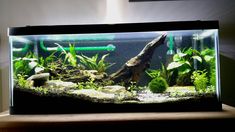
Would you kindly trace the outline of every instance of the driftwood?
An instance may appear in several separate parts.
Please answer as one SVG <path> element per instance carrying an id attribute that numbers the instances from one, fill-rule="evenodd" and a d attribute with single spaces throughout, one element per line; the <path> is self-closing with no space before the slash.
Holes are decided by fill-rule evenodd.
<path id="1" fill-rule="evenodd" d="M 119 70 L 112 74 L 111 74 L 109 79 L 114 81 L 116 83 L 123 82 L 126 84 L 130 83 L 132 81 L 137 83 L 140 78 L 140 74 L 150 67 L 150 64 L 152 56 L 154 52 L 155 48 L 164 43 L 165 37 L 166 39 L 166 34 L 164 34 L 156 38 L 147 44 L 140 53 L 136 56 L 127 61 Z"/>

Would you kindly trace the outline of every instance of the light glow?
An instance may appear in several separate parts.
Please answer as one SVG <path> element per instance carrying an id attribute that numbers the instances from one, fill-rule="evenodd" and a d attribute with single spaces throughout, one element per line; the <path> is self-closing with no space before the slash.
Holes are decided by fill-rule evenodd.
<path id="1" fill-rule="evenodd" d="M 122 10 L 120 5 L 120 1 L 122 0 L 106 0 L 106 15 L 105 22 L 108 23 L 116 23 L 121 20 L 121 10 Z"/>

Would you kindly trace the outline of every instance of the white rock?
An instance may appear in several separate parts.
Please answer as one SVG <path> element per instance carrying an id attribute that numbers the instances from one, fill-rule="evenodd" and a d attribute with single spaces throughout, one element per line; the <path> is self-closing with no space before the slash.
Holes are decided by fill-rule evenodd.
<path id="1" fill-rule="evenodd" d="M 35 71 L 36 74 L 41 73 L 45 70 L 44 69 L 43 67 L 37 67 L 36 66 Z"/>
<path id="2" fill-rule="evenodd" d="M 114 100 L 115 96 L 115 94 L 112 94 L 104 93 L 100 91 L 98 91 L 94 89 L 84 89 L 80 90 L 71 90 L 70 93 L 80 95 L 82 95 L 89 99 L 94 101 L 97 100 Z"/>
<path id="3" fill-rule="evenodd" d="M 102 92 L 109 93 L 119 93 L 125 91 L 126 91 L 125 87 L 118 85 L 114 85 L 110 86 L 106 86 L 102 88 Z"/>
<path id="4" fill-rule="evenodd" d="M 71 82 L 66 82 L 59 80 L 50 80 L 45 83 L 44 87 L 53 88 L 76 88 L 77 85 L 75 83 Z"/>

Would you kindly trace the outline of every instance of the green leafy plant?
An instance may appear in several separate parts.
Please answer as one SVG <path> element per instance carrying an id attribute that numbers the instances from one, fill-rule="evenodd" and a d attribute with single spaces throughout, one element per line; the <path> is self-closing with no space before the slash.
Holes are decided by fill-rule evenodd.
<path id="1" fill-rule="evenodd" d="M 178 53 L 173 56 L 173 62 L 172 62 L 167 66 L 167 70 L 172 70 L 177 69 L 180 75 L 181 74 L 185 74 L 191 72 L 193 69 L 193 61 L 196 60 L 200 62 L 202 62 L 202 59 L 200 55 L 200 52 L 194 49 L 190 48 L 186 49 L 188 50 L 183 50 L 182 52 Z"/>
<path id="2" fill-rule="evenodd" d="M 207 72 L 207 76 L 209 79 L 209 74 L 211 74 L 210 70 L 214 69 L 209 67 L 216 64 L 212 63 L 215 57 L 214 54 L 214 50 L 212 49 L 207 48 L 204 50 L 203 50 L 200 52 L 194 49 L 190 48 L 187 49 L 182 50 L 182 52 L 178 53 L 173 56 L 173 62 L 172 62 L 168 65 L 167 70 L 173 71 L 177 71 L 178 73 L 178 75 L 176 83 L 178 85 L 190 85 L 191 83 L 192 82 L 190 77 L 195 70 L 205 70 L 205 68 Z M 195 62 L 198 62 L 197 65 L 195 68 Z"/>
<path id="3" fill-rule="evenodd" d="M 14 58 L 13 61 L 13 71 L 15 78 L 18 74 L 25 75 L 29 75 L 33 68 L 37 66 L 38 63 L 37 62 L 36 56 L 31 52 L 30 51 L 27 55 L 26 53 L 26 56 L 22 58 Z"/>
<path id="4" fill-rule="evenodd" d="M 55 53 L 58 51 L 56 51 L 54 52 L 44 59 L 42 56 L 39 58 L 39 66 L 45 67 L 49 66 L 47 65 L 55 61 L 57 58 L 55 55 Z"/>
<path id="5" fill-rule="evenodd" d="M 77 64 L 77 60 L 76 56 L 75 45 L 69 44 L 69 50 L 70 52 L 66 55 L 65 60 L 67 58 L 69 63 L 73 66 L 75 67 Z"/>
<path id="6" fill-rule="evenodd" d="M 209 81 L 211 85 L 215 87 L 216 85 L 216 73 L 215 69 L 213 69 L 209 72 L 211 72 L 210 76 L 210 80 Z"/>
<path id="7" fill-rule="evenodd" d="M 61 50 L 63 55 L 64 54 L 65 54 L 64 63 L 63 62 L 64 66 L 67 61 L 70 65 L 71 65 L 75 67 L 77 66 L 77 60 L 76 55 L 75 46 L 69 43 L 69 52 L 66 52 L 63 47 L 59 44 L 57 43 L 53 43 L 56 44 Z"/>
<path id="8" fill-rule="evenodd" d="M 207 75 L 209 79 L 210 84 L 215 87 L 216 85 L 216 74 L 215 59 L 215 54 L 214 50 L 210 49 L 206 49 L 202 51 L 201 54 L 206 63 L 204 67 L 206 67 L 207 72 L 208 71 Z"/>
<path id="9" fill-rule="evenodd" d="M 127 90 L 132 92 L 137 91 L 143 90 L 145 88 L 143 87 L 138 86 L 136 82 L 132 82 L 131 80 L 130 85 L 127 89 Z"/>
<path id="10" fill-rule="evenodd" d="M 165 79 L 161 77 L 156 77 L 158 78 L 155 78 L 152 80 L 151 81 L 148 85 L 149 88 L 151 92 L 156 93 L 162 93 L 167 89 L 168 85 Z"/>
<path id="11" fill-rule="evenodd" d="M 104 72 L 115 63 L 110 64 L 110 63 L 105 62 L 105 58 L 110 54 L 106 54 L 102 56 L 100 60 L 98 60 L 98 54 L 94 55 L 96 56 L 88 57 L 84 55 L 77 55 L 77 56 L 79 59 L 81 64 L 83 64 L 87 69 L 92 70 L 97 70 L 99 73 Z"/>
<path id="12" fill-rule="evenodd" d="M 94 82 L 94 79 L 90 78 L 88 81 L 84 82 L 79 82 L 77 86 L 78 89 L 97 89 L 101 87 L 98 83 Z"/>
<path id="13" fill-rule="evenodd" d="M 32 83 L 31 83 L 25 79 L 27 76 L 28 75 L 24 75 L 18 74 L 17 76 L 18 80 L 17 78 L 17 84 L 22 88 L 28 88 L 32 87 Z"/>
<path id="14" fill-rule="evenodd" d="M 175 78 L 174 80 L 175 76 L 174 77 L 175 72 L 174 71 L 170 71 L 166 69 L 166 68 L 162 63 L 161 65 L 161 69 L 151 70 L 150 69 L 146 70 L 146 74 L 153 79 L 153 78 L 162 77 L 166 79 L 167 83 L 171 86 L 175 83 Z"/>
<path id="15" fill-rule="evenodd" d="M 190 76 L 191 78 L 191 71 L 190 73 L 180 74 L 178 76 L 176 80 L 176 84 L 180 86 L 187 86 L 192 85 L 192 82 Z"/>
<path id="16" fill-rule="evenodd" d="M 41 87 L 37 87 L 33 89 L 35 91 L 41 94 L 44 94 L 45 95 L 49 93 L 49 90 L 46 88 Z"/>
<path id="17" fill-rule="evenodd" d="M 194 85 L 195 85 L 195 90 L 201 92 L 205 92 L 207 87 L 208 79 L 206 75 L 208 73 L 204 71 L 196 70 L 198 71 L 194 71 L 191 77 L 192 80 Z"/>

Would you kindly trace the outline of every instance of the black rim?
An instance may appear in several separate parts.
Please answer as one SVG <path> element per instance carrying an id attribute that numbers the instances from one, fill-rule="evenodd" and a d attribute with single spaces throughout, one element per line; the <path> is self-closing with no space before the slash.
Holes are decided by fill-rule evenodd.
<path id="1" fill-rule="evenodd" d="M 14 27 L 10 28 L 9 29 L 9 35 L 39 35 L 58 34 L 73 34 L 94 33 L 107 33 L 128 32 L 134 32 L 155 31 L 166 31 L 177 30 L 181 30 L 212 29 L 218 29 L 219 25 L 218 21 L 176 21 L 174 22 L 161 22 L 141 23 L 129 23 L 115 24 L 111 24 L 81 25 L 68 25 L 38 26 Z"/>

